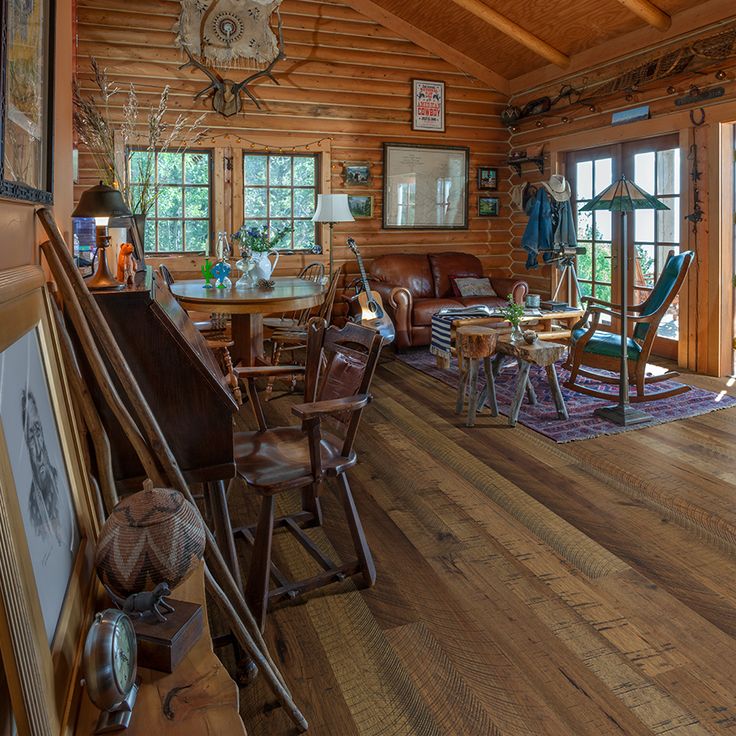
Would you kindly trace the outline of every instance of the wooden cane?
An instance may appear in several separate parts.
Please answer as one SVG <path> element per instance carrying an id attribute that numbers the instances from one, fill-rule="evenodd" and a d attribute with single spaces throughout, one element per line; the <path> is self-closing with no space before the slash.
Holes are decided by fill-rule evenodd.
<path id="1" fill-rule="evenodd" d="M 37 213 L 50 239 L 42 247 L 67 305 L 75 328 L 81 330 L 80 341 L 99 382 L 107 384 L 100 386 L 121 424 L 132 441 L 139 435 L 138 427 L 114 391 L 95 340 L 99 343 L 115 373 L 122 379 L 130 374 L 127 364 L 107 324 L 72 261 L 63 239 L 50 211 L 44 207 Z M 282 703 L 293 721 L 302 732 L 308 728 L 306 719 L 293 701 L 280 673 L 271 658 L 259 629 L 238 588 L 210 531 L 206 528 L 207 542 L 205 557 L 213 578 L 231 603 L 223 612 L 238 643 L 261 665 L 269 686 Z M 194 505 L 194 500 L 176 461 L 153 415 L 134 382 L 121 380 L 126 396 L 138 418 L 148 443 L 132 442 L 140 455 L 145 468 L 158 460 L 171 485 L 179 490 Z M 157 468 L 151 479 L 161 478 Z M 217 591 L 212 590 L 215 599 L 221 601 Z M 94 330 L 95 338 L 91 336 L 90 326 Z"/>

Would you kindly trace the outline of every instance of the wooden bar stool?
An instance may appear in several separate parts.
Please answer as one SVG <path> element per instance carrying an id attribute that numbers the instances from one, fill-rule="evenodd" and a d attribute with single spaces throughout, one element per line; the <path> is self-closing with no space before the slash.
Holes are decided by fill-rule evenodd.
<path id="1" fill-rule="evenodd" d="M 463 411 L 466 389 L 468 394 L 468 410 L 466 426 L 473 427 L 475 423 L 476 411 L 487 403 L 494 417 L 498 415 L 494 377 L 490 358 L 495 354 L 498 338 L 498 332 L 491 328 L 469 325 L 458 328 L 456 334 L 457 353 L 460 372 L 460 377 L 457 394 L 456 413 L 460 415 Z M 485 373 L 486 386 L 479 396 L 478 381 L 481 362 Z"/>

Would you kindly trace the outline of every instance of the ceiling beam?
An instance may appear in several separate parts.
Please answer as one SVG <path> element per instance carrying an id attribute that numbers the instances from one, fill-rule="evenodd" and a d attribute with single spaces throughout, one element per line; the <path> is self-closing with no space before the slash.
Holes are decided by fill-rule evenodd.
<path id="1" fill-rule="evenodd" d="M 567 55 L 520 26 L 505 16 L 491 8 L 480 0 L 451 0 L 456 4 L 478 17 L 488 24 L 500 31 L 520 44 L 531 50 L 539 56 L 559 67 L 566 68 L 570 60 Z"/>
<path id="2" fill-rule="evenodd" d="M 672 20 L 670 16 L 665 12 L 648 0 L 618 0 L 619 3 L 624 6 L 647 23 L 661 31 L 665 31 L 670 27 Z"/>
<path id="3" fill-rule="evenodd" d="M 481 63 L 387 10 L 372 0 L 345 0 L 347 4 L 355 10 L 419 46 L 443 59 L 457 68 L 486 84 L 491 88 L 505 95 L 509 94 L 509 80 Z"/>
<path id="4" fill-rule="evenodd" d="M 707 0 L 674 15 L 669 29 L 663 33 L 649 26 L 645 26 L 629 33 L 610 40 L 572 56 L 568 73 L 561 73 L 560 69 L 551 65 L 525 73 L 510 80 L 511 95 L 529 94 L 531 96 L 538 96 L 540 91 L 559 80 L 570 81 L 572 74 L 585 75 L 590 76 L 590 70 L 615 60 L 634 55 L 645 49 L 655 50 L 664 47 L 672 41 L 679 38 L 685 38 L 699 29 L 713 24 L 733 19 L 733 0 Z"/>

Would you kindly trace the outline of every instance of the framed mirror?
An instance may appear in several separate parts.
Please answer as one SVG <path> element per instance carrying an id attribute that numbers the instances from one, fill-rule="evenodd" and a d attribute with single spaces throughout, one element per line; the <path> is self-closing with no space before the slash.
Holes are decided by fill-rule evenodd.
<path id="1" fill-rule="evenodd" d="M 468 205 L 469 149 L 464 147 L 384 143 L 383 228 L 388 229 L 441 229 L 448 230 L 468 228 Z"/>

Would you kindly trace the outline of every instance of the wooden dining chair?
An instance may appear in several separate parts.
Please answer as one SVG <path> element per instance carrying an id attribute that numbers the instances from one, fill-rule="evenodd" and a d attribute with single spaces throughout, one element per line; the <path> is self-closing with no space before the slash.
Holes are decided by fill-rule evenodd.
<path id="1" fill-rule="evenodd" d="M 257 431 L 235 433 L 236 471 L 250 490 L 262 497 L 257 525 L 236 527 L 233 535 L 253 546 L 253 551 L 244 594 L 262 629 L 270 603 L 286 598 L 294 598 L 303 593 L 358 574 L 366 586 L 373 586 L 376 576 L 375 566 L 346 474 L 357 461 L 354 444 L 362 412 L 371 399 L 369 392 L 383 340 L 374 330 L 350 323 L 341 329 L 327 326 L 324 320 L 312 319 L 307 329 L 307 358 L 305 366 L 265 366 L 236 368 L 239 378 L 246 383 L 249 398 L 259 427 Z M 320 498 L 328 478 L 335 478 L 357 558 L 344 562 L 335 562 L 318 547 L 304 529 L 322 524 L 323 516 Z M 256 379 L 271 375 L 282 375 L 290 372 L 302 372 L 305 376 L 305 402 L 292 407 L 292 412 L 301 422 L 295 426 L 269 428 L 258 395 Z M 292 581 L 271 561 L 273 536 L 276 529 L 289 531 L 324 570 L 304 580 Z M 276 496 L 289 491 L 301 492 L 301 511 L 276 518 Z M 276 587 L 269 587 L 272 578 Z"/>
<path id="2" fill-rule="evenodd" d="M 290 363 L 297 364 L 294 355 L 297 351 L 304 349 L 306 345 L 307 333 L 306 325 L 289 329 L 283 329 L 275 330 L 271 336 L 271 364 L 276 365 L 280 364 L 283 353 L 289 353 L 291 357 Z M 332 316 L 336 294 L 342 272 L 341 264 L 333 272 L 325 299 L 321 306 L 316 317 L 324 320 L 329 326 L 332 321 Z M 267 399 L 272 396 L 276 376 L 270 376 L 266 391 Z M 296 374 L 291 377 L 291 391 L 295 390 Z"/>
<path id="3" fill-rule="evenodd" d="M 285 313 L 278 317 L 272 316 L 263 318 L 264 329 L 269 335 L 272 330 L 305 328 L 313 310 L 310 307 L 299 312 Z M 310 281 L 317 283 L 321 281 L 324 276 L 324 264 L 317 262 L 313 262 L 306 265 L 298 275 L 299 279 Z"/>

